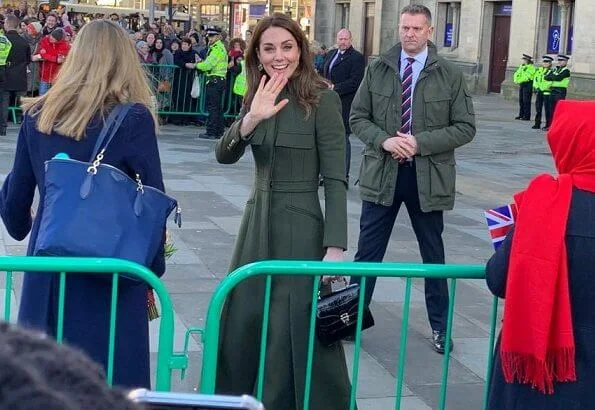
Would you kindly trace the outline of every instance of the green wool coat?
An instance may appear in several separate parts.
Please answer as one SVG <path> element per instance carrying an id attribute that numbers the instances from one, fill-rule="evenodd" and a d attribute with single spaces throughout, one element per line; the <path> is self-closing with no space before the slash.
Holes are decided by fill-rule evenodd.
<path id="1" fill-rule="evenodd" d="M 219 162 L 229 164 L 238 161 L 247 146 L 251 146 L 256 166 L 254 185 L 245 209 L 229 271 L 251 262 L 269 259 L 304 260 L 322 260 L 326 246 L 347 248 L 347 229 L 344 126 L 342 121 L 340 99 L 334 91 L 321 89 L 320 100 L 308 119 L 294 97 L 284 90 L 278 99 L 288 98 L 290 103 L 271 119 L 261 122 L 249 136 L 242 138 L 239 132 L 242 118 L 235 122 L 217 144 L 216 157 Z M 263 401 L 267 410 L 302 410 L 305 385 L 309 321 L 313 279 L 304 277 L 273 277 Z M 265 278 L 253 278 L 239 285 L 228 298 L 222 316 L 220 349 L 218 363 L 217 392 L 231 394 L 255 394 L 260 345 Z M 343 348 L 340 343 L 329 348 L 321 346 L 316 339 L 310 409 L 315 410 L 344 410 L 348 408 L 350 385 Z M 324 178 L 325 212 L 323 217 L 318 194 L 319 174 Z"/>

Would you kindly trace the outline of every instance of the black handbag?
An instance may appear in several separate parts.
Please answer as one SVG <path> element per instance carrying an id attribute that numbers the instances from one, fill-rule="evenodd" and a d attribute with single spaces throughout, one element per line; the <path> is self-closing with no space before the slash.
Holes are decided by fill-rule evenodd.
<path id="1" fill-rule="evenodd" d="M 358 306 L 360 290 L 359 284 L 352 284 L 342 289 L 334 292 L 326 296 L 319 297 L 317 309 L 316 334 L 322 345 L 329 346 L 346 337 L 355 335 L 357 323 Z M 362 330 L 368 329 L 374 325 L 374 319 L 369 309 L 364 308 L 362 326 Z"/>

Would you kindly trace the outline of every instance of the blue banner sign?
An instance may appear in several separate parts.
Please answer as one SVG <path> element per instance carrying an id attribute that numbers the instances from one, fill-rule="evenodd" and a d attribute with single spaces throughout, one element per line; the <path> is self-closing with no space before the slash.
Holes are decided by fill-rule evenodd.
<path id="1" fill-rule="evenodd" d="M 549 31 L 548 37 L 547 50 L 548 54 L 556 54 L 560 52 L 560 46 L 561 34 L 560 26 L 550 26 Z"/>
<path id="2" fill-rule="evenodd" d="M 249 7 L 249 14 L 251 18 L 261 18 L 265 15 L 266 11 L 266 5 L 252 5 L 252 3 Z"/>
<path id="3" fill-rule="evenodd" d="M 508 16 L 512 15 L 512 4 L 497 4 L 496 7 L 495 14 L 498 15 L 503 15 Z"/>
<path id="4" fill-rule="evenodd" d="M 453 33 L 453 24 L 451 23 L 446 23 L 444 39 L 444 47 L 452 47 Z"/>

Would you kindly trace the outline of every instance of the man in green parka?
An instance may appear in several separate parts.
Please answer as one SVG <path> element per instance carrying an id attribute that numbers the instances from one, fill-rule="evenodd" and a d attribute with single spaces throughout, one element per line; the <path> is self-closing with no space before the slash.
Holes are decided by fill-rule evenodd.
<path id="1" fill-rule="evenodd" d="M 400 205 L 405 203 L 416 235 L 424 263 L 445 263 L 444 248 L 442 240 L 443 222 L 443 211 L 453 209 L 455 196 L 455 149 L 471 141 L 476 132 L 472 98 L 466 89 L 461 69 L 437 55 L 436 47 L 429 40 L 433 32 L 430 9 L 420 5 L 409 5 L 402 10 L 399 30 L 401 42 L 370 64 L 353 102 L 349 122 L 354 133 L 365 144 L 360 171 L 360 195 L 363 202 L 360 223 L 360 236 L 355 261 L 380 262 L 384 257 Z M 446 279 L 425 279 L 426 304 L 432 331 L 432 343 L 437 352 L 444 353 L 448 306 L 449 300 Z M 369 278 L 366 287 L 365 303 L 370 304 L 376 278 Z M 352 278 L 352 282 L 359 282 L 359 278 Z"/>

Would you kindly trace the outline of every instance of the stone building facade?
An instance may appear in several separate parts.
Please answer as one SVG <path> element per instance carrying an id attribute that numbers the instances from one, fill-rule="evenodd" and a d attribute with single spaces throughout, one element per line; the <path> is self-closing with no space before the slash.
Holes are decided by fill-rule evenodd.
<path id="1" fill-rule="evenodd" d="M 507 97 L 516 95 L 516 87 L 511 83 L 512 74 L 519 64 L 523 53 L 533 55 L 538 63 L 542 55 L 561 53 L 571 55 L 570 65 L 572 77 L 569 95 L 580 98 L 595 98 L 595 32 L 592 28 L 595 17 L 595 0 L 520 0 L 504 1 L 482 0 L 315 0 L 314 31 L 316 39 L 329 46 L 334 43 L 334 33 L 342 27 L 348 27 L 353 33 L 354 47 L 370 58 L 389 49 L 398 41 L 398 26 L 400 10 L 410 3 L 424 4 L 432 11 L 435 30 L 433 41 L 437 46 L 441 55 L 457 63 L 464 71 L 469 88 L 477 92 L 500 92 Z"/>

